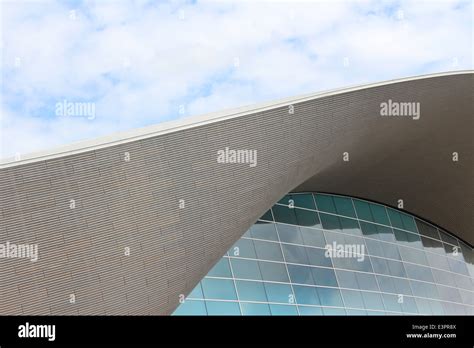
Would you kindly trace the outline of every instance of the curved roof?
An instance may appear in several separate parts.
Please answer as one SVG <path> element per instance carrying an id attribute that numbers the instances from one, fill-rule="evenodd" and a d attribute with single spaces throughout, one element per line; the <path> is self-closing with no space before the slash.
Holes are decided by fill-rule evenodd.
<path id="1" fill-rule="evenodd" d="M 398 80 L 322 93 L 150 127 L 79 144 L 5 163 L 0 171 L 0 232 L 10 239 L 38 242 L 41 258 L 35 265 L 9 262 L 0 264 L 2 276 L 1 314 L 150 314 L 171 313 L 178 304 L 179 294 L 187 294 L 229 248 L 268 208 L 289 191 L 320 191 L 355 196 L 396 207 L 403 200 L 404 209 L 455 234 L 473 245 L 472 148 L 474 73 L 470 71 L 439 74 Z M 419 102 L 421 117 L 381 116 L 381 102 Z M 223 149 L 257 151 L 257 163 L 218 163 L 217 153 Z M 62 303 L 74 291 L 82 300 L 72 307 Z M 131 248 L 129 257 L 122 254 L 125 247 Z M 23 279 L 17 274 L 28 274 L 29 280 Z M 458 153 L 458 161 L 453 161 L 453 152 Z M 71 199 L 75 202 L 75 209 L 70 208 Z"/>

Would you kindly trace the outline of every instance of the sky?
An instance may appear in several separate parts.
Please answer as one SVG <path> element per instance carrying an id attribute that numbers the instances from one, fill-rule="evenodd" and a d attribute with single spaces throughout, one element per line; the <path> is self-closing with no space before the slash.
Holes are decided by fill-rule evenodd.
<path id="1" fill-rule="evenodd" d="M 0 1 L 1 89 L 0 118 L 0 157 L 4 158 L 47 149 L 116 132 L 181 118 L 330 89 L 430 73 L 458 70 L 473 69 L 473 1 L 465 1 L 341 1 L 148 1 L 103 0 L 99 1 Z"/>

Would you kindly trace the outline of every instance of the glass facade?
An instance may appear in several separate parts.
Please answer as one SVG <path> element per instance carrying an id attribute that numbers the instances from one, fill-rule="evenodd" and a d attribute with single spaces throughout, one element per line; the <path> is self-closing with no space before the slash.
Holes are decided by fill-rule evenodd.
<path id="1" fill-rule="evenodd" d="M 302 193 L 286 195 L 258 220 L 210 271 L 175 311 L 174 315 L 420 315 L 474 315 L 474 256 L 472 248 L 451 235 L 432 225 L 410 215 L 385 206 L 349 197 L 323 194 Z"/>

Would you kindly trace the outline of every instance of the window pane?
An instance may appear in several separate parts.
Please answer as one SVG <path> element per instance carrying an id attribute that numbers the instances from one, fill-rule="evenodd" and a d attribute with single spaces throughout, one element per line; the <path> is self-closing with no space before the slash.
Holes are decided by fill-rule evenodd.
<path id="1" fill-rule="evenodd" d="M 420 234 L 429 237 L 439 240 L 440 238 L 439 234 L 437 229 L 430 225 L 417 219 L 415 219 L 418 230 Z"/>
<path id="2" fill-rule="evenodd" d="M 442 242 L 429 238 L 422 236 L 421 237 L 421 241 L 423 246 L 425 250 L 443 255 L 444 255 L 444 248 Z"/>
<path id="3" fill-rule="evenodd" d="M 316 288 L 303 286 L 294 285 L 293 287 L 295 294 L 297 303 L 300 304 L 319 305 L 319 301 L 318 296 L 316 290 Z"/>
<path id="4" fill-rule="evenodd" d="M 425 252 L 411 248 L 408 248 L 400 246 L 399 249 L 402 260 L 409 262 L 425 265 L 428 265 L 426 256 Z"/>
<path id="5" fill-rule="evenodd" d="M 296 263 L 303 264 L 308 264 L 308 259 L 305 250 L 305 248 L 301 246 L 282 244 L 282 247 L 284 254 L 286 262 Z"/>
<path id="6" fill-rule="evenodd" d="M 326 230 L 332 230 L 341 231 L 341 227 L 339 219 L 339 217 L 337 216 L 321 213 L 320 212 L 320 216 L 323 228 Z"/>
<path id="7" fill-rule="evenodd" d="M 311 269 L 310 267 L 294 265 L 289 264 L 287 265 L 290 276 L 290 277 L 293 283 L 304 284 L 314 285 L 314 281 L 312 275 Z"/>
<path id="8" fill-rule="evenodd" d="M 334 265 L 336 268 L 340 268 L 354 270 L 369 272 L 372 272 L 372 266 L 371 266 L 369 257 L 365 256 L 363 260 L 361 260 L 357 258 L 333 258 L 332 261 Z"/>
<path id="9" fill-rule="evenodd" d="M 238 303 L 234 302 L 212 301 L 206 301 L 206 307 L 209 315 L 240 315 L 240 309 Z"/>
<path id="10" fill-rule="evenodd" d="M 188 296 L 187 298 L 195 298 L 202 299 L 203 297 L 202 289 L 201 287 L 201 283 L 198 283 L 194 289 L 191 292 Z"/>
<path id="11" fill-rule="evenodd" d="M 395 237 L 392 228 L 386 226 L 376 225 L 377 235 L 378 239 L 379 239 L 382 241 L 391 242 L 395 242 Z"/>
<path id="12" fill-rule="evenodd" d="M 330 306 L 343 307 L 343 304 L 339 289 L 335 289 L 318 287 L 317 290 L 321 305 L 326 306 Z"/>
<path id="13" fill-rule="evenodd" d="M 241 303 L 241 304 L 243 315 L 271 315 L 270 310 L 268 304 L 247 303 Z"/>
<path id="14" fill-rule="evenodd" d="M 374 222 L 390 226 L 390 224 L 386 211 L 385 207 L 377 204 L 370 203 L 370 210 L 372 214 L 374 221 Z"/>
<path id="15" fill-rule="evenodd" d="M 321 315 L 323 314 L 322 309 L 321 307 L 300 306 L 298 306 L 298 307 L 298 308 L 300 315 Z"/>
<path id="16" fill-rule="evenodd" d="M 270 208 L 260 219 L 262 220 L 273 221 L 273 219 L 272 214 Z"/>
<path id="17" fill-rule="evenodd" d="M 438 299 L 438 293 L 435 285 L 427 283 L 412 280 L 410 281 L 411 285 L 411 289 L 413 290 L 413 295 L 416 296 Z"/>
<path id="18" fill-rule="evenodd" d="M 313 277 L 314 280 L 316 285 L 329 286 L 337 287 L 337 282 L 334 271 L 333 269 L 323 268 L 313 267 L 311 269 Z"/>
<path id="19" fill-rule="evenodd" d="M 297 223 L 295 212 L 295 208 L 289 208 L 288 206 L 274 205 L 272 209 L 274 216 L 276 222 L 280 222 L 285 223 L 296 225 Z"/>
<path id="20" fill-rule="evenodd" d="M 236 285 L 239 296 L 239 301 L 252 301 L 267 302 L 266 293 L 263 284 L 264 283 L 252 281 L 236 281 Z"/>
<path id="21" fill-rule="evenodd" d="M 357 308 L 365 308 L 364 305 L 363 299 L 361 294 L 359 291 L 349 290 L 341 290 L 342 295 L 344 299 L 344 303 L 346 307 Z"/>
<path id="22" fill-rule="evenodd" d="M 311 194 L 294 194 L 293 193 L 292 198 L 294 201 L 296 207 L 300 207 L 309 209 L 316 210 L 316 207 L 313 199 L 313 195 Z"/>
<path id="23" fill-rule="evenodd" d="M 290 285 L 284 284 L 266 283 L 264 284 L 267 296 L 269 302 L 286 303 L 290 304 L 293 302 L 294 303 L 293 293 Z"/>
<path id="24" fill-rule="evenodd" d="M 179 306 L 172 315 L 207 315 L 206 309 L 204 303 L 204 301 L 197 301 L 187 300 Z"/>
<path id="25" fill-rule="evenodd" d="M 343 232 L 359 236 L 362 236 L 362 233 L 359 227 L 358 221 L 353 219 L 340 217 L 340 221 L 342 230 Z"/>
<path id="26" fill-rule="evenodd" d="M 231 256 L 235 256 L 247 258 L 256 258 L 256 255 L 254 245 L 252 240 L 248 239 L 239 239 L 229 251 L 229 255 Z"/>
<path id="27" fill-rule="evenodd" d="M 281 251 L 280 245 L 277 243 L 270 242 L 260 241 L 255 240 L 254 243 L 258 259 L 262 260 L 283 261 L 283 257 Z"/>
<path id="28" fill-rule="evenodd" d="M 258 239 L 263 239 L 268 240 L 277 241 L 278 239 L 275 227 L 275 224 L 271 223 L 258 223 L 258 221 L 255 225 L 254 224 L 250 230 L 250 232 L 252 237 Z"/>
<path id="29" fill-rule="evenodd" d="M 394 232 L 396 241 L 401 244 L 407 246 L 419 248 L 422 248 L 421 240 L 419 236 L 415 234 L 395 229 Z"/>
<path id="30" fill-rule="evenodd" d="M 362 234 L 367 237 L 370 238 L 374 238 L 378 239 L 378 232 L 375 224 L 360 221 L 360 225 L 362 230 Z"/>
<path id="31" fill-rule="evenodd" d="M 259 261 L 260 270 L 262 275 L 263 280 L 274 281 L 285 282 L 289 282 L 286 266 L 282 263 L 266 262 Z"/>
<path id="32" fill-rule="evenodd" d="M 325 256 L 325 249 L 311 248 L 306 248 L 306 252 L 309 260 L 309 265 L 319 266 L 332 267 L 332 265 L 331 258 Z"/>
<path id="33" fill-rule="evenodd" d="M 302 236 L 303 241 L 305 245 L 321 247 L 325 247 L 326 243 L 323 232 L 320 230 L 303 227 L 300 227 L 300 231 Z"/>
<path id="34" fill-rule="evenodd" d="M 296 217 L 298 225 L 303 226 L 318 228 L 322 227 L 321 226 L 317 213 L 313 211 L 306 210 L 295 208 Z"/>
<path id="35" fill-rule="evenodd" d="M 315 197 L 317 206 L 319 211 L 327 212 L 332 213 L 337 213 L 332 197 L 328 195 L 318 194 L 316 194 Z"/>
<path id="36" fill-rule="evenodd" d="M 282 242 L 297 244 L 303 244 L 302 236 L 301 235 L 299 229 L 299 227 L 290 225 L 276 224 L 278 225 L 276 225 L 279 237 Z"/>
<path id="37" fill-rule="evenodd" d="M 334 196 L 333 199 L 338 214 L 345 216 L 352 217 L 356 217 L 352 201 L 350 198 Z"/>
<path id="38" fill-rule="evenodd" d="M 346 288 L 359 289 L 356 277 L 356 273 L 352 272 L 344 271 L 340 270 L 336 270 L 337 278 L 339 283 L 339 287 Z"/>
<path id="39" fill-rule="evenodd" d="M 232 280 L 222 279 L 218 279 L 204 278 L 201 282 L 203 290 L 204 296 L 207 299 L 221 299 L 236 300 L 236 295 L 234 285 Z"/>
<path id="40" fill-rule="evenodd" d="M 418 233 L 413 217 L 403 213 L 400 213 L 401 219 L 405 230 L 410 231 L 416 233 Z"/>
<path id="41" fill-rule="evenodd" d="M 341 308 L 342 309 L 336 308 L 323 308 L 323 311 L 324 315 L 342 315 L 340 316 L 346 315 L 346 314 L 345 310 Z"/>
<path id="42" fill-rule="evenodd" d="M 357 215 L 359 219 L 373 222 L 374 221 L 372 215 L 369 204 L 366 202 L 355 199 L 353 200 Z"/>
<path id="43" fill-rule="evenodd" d="M 231 278 L 232 277 L 229 265 L 228 259 L 227 258 L 223 258 L 209 271 L 208 276 L 221 277 L 227 277 Z"/>
<path id="44" fill-rule="evenodd" d="M 246 279 L 251 279 L 260 280 L 262 279 L 257 261 L 251 260 L 238 259 L 232 258 L 231 260 L 233 273 L 235 278 Z"/>
<path id="45" fill-rule="evenodd" d="M 404 264 L 408 278 L 425 281 L 432 282 L 434 282 L 431 271 L 428 267 L 424 267 L 406 263 Z"/>
<path id="46" fill-rule="evenodd" d="M 379 293 L 367 292 L 361 292 L 365 306 L 366 309 L 379 310 L 384 310 L 384 308 L 381 296 Z"/>
<path id="47" fill-rule="evenodd" d="M 375 277 L 373 274 L 361 273 L 356 273 L 355 276 L 360 289 L 365 290 L 379 291 Z"/>
<path id="48" fill-rule="evenodd" d="M 271 314 L 274 315 L 296 315 L 298 314 L 296 308 L 296 306 L 288 305 L 279 305 L 271 304 L 270 306 Z"/>
<path id="49" fill-rule="evenodd" d="M 401 217 L 399 212 L 390 208 L 387 208 L 387 210 L 391 224 L 392 226 L 400 229 L 404 229 L 404 225 L 403 225 Z"/>

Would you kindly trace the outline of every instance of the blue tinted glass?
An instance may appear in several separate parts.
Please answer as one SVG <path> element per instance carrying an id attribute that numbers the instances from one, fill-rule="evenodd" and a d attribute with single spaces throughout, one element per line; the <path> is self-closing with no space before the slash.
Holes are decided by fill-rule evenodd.
<path id="1" fill-rule="evenodd" d="M 311 269 L 314 281 L 316 285 L 328 286 L 337 287 L 337 282 L 335 274 L 333 269 L 315 267 L 311 268 Z"/>
<path id="2" fill-rule="evenodd" d="M 378 290 L 378 288 L 376 280 L 374 275 L 373 274 L 361 273 L 356 273 L 355 276 L 360 289 L 365 290 L 379 291 Z"/>
<path id="3" fill-rule="evenodd" d="M 271 313 L 268 304 L 252 303 L 241 303 L 241 304 L 243 315 L 271 315 Z"/>
<path id="4" fill-rule="evenodd" d="M 269 262 L 259 261 L 259 265 L 263 280 L 283 282 L 287 282 L 289 281 L 286 267 L 284 263 Z"/>
<path id="5" fill-rule="evenodd" d="M 372 272 L 372 266 L 371 266 L 369 257 L 366 256 L 362 259 L 353 257 L 333 258 L 332 261 L 335 267 L 344 269 L 353 270 L 363 271 L 368 272 Z"/>
<path id="6" fill-rule="evenodd" d="M 282 247 L 284 254 L 286 262 L 296 263 L 303 264 L 308 264 L 308 260 L 307 255 L 305 251 L 305 248 L 301 246 L 282 244 Z"/>
<path id="7" fill-rule="evenodd" d="M 296 207 L 300 207 L 315 210 L 316 208 L 314 201 L 313 196 L 310 192 L 309 194 L 296 194 L 292 195 Z"/>
<path id="8" fill-rule="evenodd" d="M 187 298 L 197 298 L 202 299 L 203 297 L 203 295 L 201 287 L 201 283 L 198 283 L 194 289 L 191 292 L 188 296 Z"/>
<path id="9" fill-rule="evenodd" d="M 438 292 L 436 286 L 433 284 L 411 280 L 410 282 L 412 291 L 414 296 L 419 296 L 421 297 L 437 299 L 438 297 Z"/>
<path id="10" fill-rule="evenodd" d="M 275 227 L 275 224 L 271 223 L 258 223 L 254 225 L 253 225 L 250 231 L 252 237 L 258 239 L 277 241 L 278 239 Z"/>
<path id="11" fill-rule="evenodd" d="M 399 245 L 399 249 L 402 260 L 409 262 L 425 265 L 428 265 L 426 255 L 423 251 L 411 248 L 407 248 Z"/>
<path id="12" fill-rule="evenodd" d="M 295 208 L 295 212 L 298 225 L 303 226 L 309 227 L 320 228 L 321 226 L 317 213 L 313 211 L 306 210 Z"/>
<path id="13" fill-rule="evenodd" d="M 332 197 L 328 195 L 318 194 L 316 194 L 315 197 L 317 206 L 319 211 L 327 212 L 332 213 L 337 213 Z"/>
<path id="14" fill-rule="evenodd" d="M 344 300 L 344 303 L 346 307 L 357 308 L 365 308 L 364 305 L 363 299 L 361 294 L 359 291 L 351 290 L 341 290 L 342 295 Z"/>
<path id="15" fill-rule="evenodd" d="M 290 285 L 284 284 L 268 283 L 264 284 L 267 296 L 269 302 L 284 303 L 292 304 L 295 303 L 292 290 Z"/>
<path id="16" fill-rule="evenodd" d="M 385 207 L 377 204 L 370 203 L 370 209 L 373 219 L 374 222 L 385 225 L 390 225 L 390 221 L 389 220 L 386 212 Z"/>
<path id="17" fill-rule="evenodd" d="M 298 310 L 301 316 L 302 315 L 310 315 L 308 316 L 315 315 L 321 315 L 323 314 L 322 309 L 321 307 L 305 306 L 298 306 Z"/>
<path id="18" fill-rule="evenodd" d="M 402 311 L 405 313 L 413 314 L 417 314 L 418 313 L 416 304 L 413 297 L 408 296 L 403 296 L 403 300 L 401 304 Z"/>
<path id="19" fill-rule="evenodd" d="M 260 219 L 262 220 L 273 221 L 272 213 L 271 210 L 268 210 Z"/>
<path id="20" fill-rule="evenodd" d="M 339 289 L 326 288 L 318 287 L 317 290 L 321 305 L 326 306 L 330 306 L 343 307 L 343 304 Z"/>
<path id="21" fill-rule="evenodd" d="M 204 303 L 204 301 L 197 301 L 187 300 L 179 306 L 172 315 L 207 315 L 206 309 Z"/>
<path id="22" fill-rule="evenodd" d="M 361 221 L 360 220 L 360 225 L 362 230 L 362 234 L 367 237 L 370 238 L 374 238 L 378 239 L 379 238 L 378 236 L 377 225 L 374 224 Z"/>
<path id="23" fill-rule="evenodd" d="M 212 301 L 206 301 L 206 307 L 209 315 L 239 315 L 241 314 L 240 309 L 238 303 L 234 302 Z"/>
<path id="24" fill-rule="evenodd" d="M 351 217 L 356 217 L 356 216 L 352 202 L 350 198 L 334 196 L 333 199 L 337 212 L 340 215 Z"/>
<path id="25" fill-rule="evenodd" d="M 266 293 L 263 284 L 264 283 L 252 281 L 236 281 L 236 285 L 239 296 L 239 301 L 252 301 L 267 302 Z"/>
<path id="26" fill-rule="evenodd" d="M 400 213 L 400 216 L 405 230 L 406 230 L 417 233 L 419 231 L 417 231 L 414 219 L 410 216 L 403 213 Z"/>
<path id="27" fill-rule="evenodd" d="M 370 221 L 374 222 L 369 204 L 369 203 L 355 199 L 353 200 L 357 215 L 358 218 L 362 220 Z"/>
<path id="28" fill-rule="evenodd" d="M 332 230 L 341 231 L 341 225 L 338 216 L 321 213 L 320 212 L 320 216 L 323 228 L 326 230 Z"/>
<path id="29" fill-rule="evenodd" d="M 397 242 L 406 246 L 414 247 L 418 248 L 422 248 L 422 244 L 419 235 L 414 234 L 414 233 L 407 232 L 395 229 L 394 232 L 395 238 Z"/>
<path id="30" fill-rule="evenodd" d="M 258 263 L 257 261 L 251 260 L 238 259 L 232 258 L 231 260 L 233 273 L 235 278 L 246 279 L 253 279 L 258 280 L 262 279 Z"/>
<path id="31" fill-rule="evenodd" d="M 298 304 L 319 305 L 319 301 L 317 293 L 315 287 L 311 287 L 294 285 L 293 288 L 296 298 L 296 300 Z"/>
<path id="32" fill-rule="evenodd" d="M 306 251 L 310 265 L 319 266 L 332 267 L 331 257 L 326 257 L 325 253 L 326 249 L 312 248 L 306 248 Z"/>
<path id="33" fill-rule="evenodd" d="M 231 273 L 228 260 L 227 258 L 223 258 L 209 271 L 208 276 L 223 277 L 227 277 L 231 278 Z"/>
<path id="34" fill-rule="evenodd" d="M 276 222 L 280 222 L 290 224 L 296 225 L 297 223 L 295 212 L 295 208 L 289 208 L 288 206 L 274 205 L 272 209 L 274 216 Z"/>
<path id="35" fill-rule="evenodd" d="M 371 292 L 361 292 L 365 306 L 366 309 L 379 310 L 383 310 L 384 308 L 382 299 L 380 294 L 379 293 Z"/>
<path id="36" fill-rule="evenodd" d="M 393 209 L 389 208 L 387 208 L 387 210 L 391 224 L 392 226 L 400 229 L 404 229 L 404 226 L 399 212 Z"/>
<path id="37" fill-rule="evenodd" d="M 346 311 L 344 309 L 340 308 L 328 308 L 324 307 L 323 310 L 324 315 L 346 315 Z"/>
<path id="38" fill-rule="evenodd" d="M 359 227 L 358 221 L 353 219 L 348 218 L 340 217 L 340 220 L 342 231 L 349 234 L 360 236 L 362 236 L 362 233 Z"/>
<path id="39" fill-rule="evenodd" d="M 383 300 L 386 310 L 391 311 L 397 312 L 401 312 L 402 310 L 398 298 L 400 298 L 396 295 L 386 294 L 382 294 Z"/>
<path id="40" fill-rule="evenodd" d="M 258 259 L 262 260 L 283 261 L 283 258 L 280 246 L 278 243 L 259 241 L 255 240 L 254 243 Z"/>
<path id="41" fill-rule="evenodd" d="M 218 299 L 237 300 L 234 285 L 232 280 L 222 279 L 218 279 L 204 278 L 201 282 L 203 290 L 204 296 L 207 299 Z"/>
<path id="42" fill-rule="evenodd" d="M 392 228 L 388 227 L 389 226 L 376 225 L 377 234 L 377 238 L 381 240 L 382 241 L 391 242 L 395 242 L 395 237 Z"/>
<path id="43" fill-rule="evenodd" d="M 276 226 L 277 228 L 279 237 L 282 242 L 297 244 L 303 244 L 303 240 L 301 234 L 299 230 L 299 227 L 290 225 L 277 224 Z"/>
<path id="44" fill-rule="evenodd" d="M 355 272 L 344 271 L 340 270 L 336 270 L 337 277 L 339 284 L 340 287 L 344 288 L 359 289 L 358 285 Z"/>
<path id="45" fill-rule="evenodd" d="M 248 258 L 256 258 L 256 255 L 254 245 L 252 240 L 248 239 L 241 239 L 235 243 L 233 247 L 229 250 L 229 254 L 230 256 L 234 256 Z"/>
<path id="46" fill-rule="evenodd" d="M 325 247 L 326 243 L 323 232 L 320 230 L 310 228 L 302 227 L 301 226 L 300 231 L 304 244 L 309 246 L 324 247 Z"/>
<path id="47" fill-rule="evenodd" d="M 286 305 L 281 305 L 271 304 L 270 306 L 270 310 L 272 315 L 296 315 L 298 314 L 296 308 L 296 306 Z"/>
<path id="48" fill-rule="evenodd" d="M 311 269 L 310 267 L 294 265 L 289 264 L 287 265 L 290 276 L 290 277 L 293 283 L 314 285 L 314 281 L 312 275 Z"/>
<path id="49" fill-rule="evenodd" d="M 417 219 L 416 220 L 416 224 L 418 232 L 419 230 L 420 235 L 422 235 L 439 240 L 440 238 L 438 231 L 436 228 L 428 224 Z"/>

